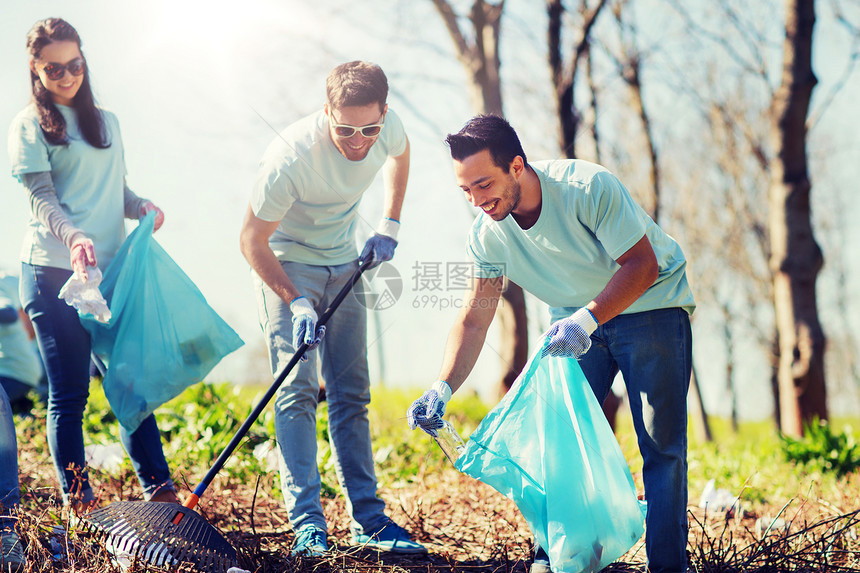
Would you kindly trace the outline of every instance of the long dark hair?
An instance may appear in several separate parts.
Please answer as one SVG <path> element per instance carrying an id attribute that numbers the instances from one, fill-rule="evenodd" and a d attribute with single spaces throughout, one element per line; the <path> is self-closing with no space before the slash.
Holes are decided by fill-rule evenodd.
<path id="1" fill-rule="evenodd" d="M 75 110 L 82 135 L 89 144 L 97 148 L 106 148 L 110 146 L 105 130 L 103 115 L 96 106 L 89 79 L 89 70 L 85 67 L 82 83 L 72 103 Z M 38 111 L 40 125 L 48 142 L 57 145 L 68 143 L 65 119 L 53 101 L 50 92 L 45 88 L 36 72 L 31 68 L 30 73 L 32 97 Z M 67 22 L 59 18 L 50 18 L 36 22 L 27 36 L 27 50 L 34 60 L 39 58 L 42 50 L 46 45 L 60 41 L 74 41 L 80 50 L 81 41 L 77 31 Z"/>

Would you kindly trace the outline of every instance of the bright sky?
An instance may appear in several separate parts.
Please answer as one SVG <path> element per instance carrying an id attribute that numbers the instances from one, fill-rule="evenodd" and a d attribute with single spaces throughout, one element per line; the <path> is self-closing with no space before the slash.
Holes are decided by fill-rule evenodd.
<path id="1" fill-rule="evenodd" d="M 388 104 L 402 116 L 412 144 L 412 165 L 395 265 L 403 279 L 403 294 L 395 307 L 369 315 L 370 341 L 384 336 L 368 351 L 375 384 L 382 354 L 386 383 L 424 387 L 436 379 L 447 333 L 462 292 L 458 290 L 431 291 L 416 282 L 416 270 L 425 275 L 429 266 L 465 263 L 463 245 L 472 213 L 457 190 L 443 139 L 445 133 L 458 129 L 471 114 L 461 67 L 453 58 L 451 42 L 430 2 L 381 0 L 372 14 L 348 1 L 319 2 L 250 0 L 216 9 L 201 0 L 156 0 L 149 2 L 82 0 L 9 3 L 0 22 L 0 124 L 6 126 L 29 99 L 25 35 L 35 21 L 48 16 L 62 16 L 79 30 L 99 103 L 117 114 L 122 129 L 130 187 L 165 210 L 166 223 L 155 237 L 200 288 L 210 303 L 243 337 L 247 345 L 224 360 L 209 379 L 270 382 L 248 268 L 238 249 L 238 233 L 258 161 L 275 131 L 323 106 L 325 76 L 336 63 L 361 58 L 381 64 L 393 86 Z M 548 113 L 546 88 L 531 82 L 506 101 L 507 109 L 532 159 L 555 157 L 554 134 L 547 135 L 546 124 L 535 120 L 534 110 Z M 15 180 L 0 176 L 0 266 L 18 273 L 19 252 L 29 209 Z M 506 42 L 520 42 L 504 70 L 525 59 L 541 58 L 542 30 L 522 31 L 524 5 L 510 3 L 517 27 L 509 29 Z M 489 397 L 497 376 L 497 333 L 492 331 L 477 368 L 466 385 Z M 367 193 L 362 206 L 362 242 L 381 215 L 382 186 L 378 179 Z M 535 302 L 530 321 L 533 343 L 547 322 L 541 305 Z M 856 167 L 837 161 L 856 182 Z M 3 137 L 0 151 L 8 171 L 6 144 Z M 721 393 L 717 387 L 710 400 L 716 404 Z M 510 71 L 513 82 L 528 80 Z"/>

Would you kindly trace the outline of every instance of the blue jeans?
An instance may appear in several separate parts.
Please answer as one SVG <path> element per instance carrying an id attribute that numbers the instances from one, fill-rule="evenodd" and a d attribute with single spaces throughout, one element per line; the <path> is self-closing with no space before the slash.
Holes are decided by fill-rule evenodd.
<path id="1" fill-rule="evenodd" d="M 36 387 L 16 379 L 4 376 L 0 376 L 0 385 L 5 390 L 10 406 L 24 400 L 28 400 L 28 396 L 31 391 L 36 393 L 40 401 L 47 402 L 47 383 L 42 379 Z"/>
<path id="2" fill-rule="evenodd" d="M 71 275 L 71 271 L 57 268 L 32 265 L 23 263 L 20 283 L 20 297 L 22 305 L 33 324 L 49 384 L 47 423 L 48 442 L 63 493 L 64 502 L 93 500 L 94 496 L 85 467 L 85 454 L 83 434 L 83 415 L 88 398 L 90 357 L 90 337 L 79 321 L 77 311 L 58 298 L 59 291 Z M 131 435 L 120 426 L 120 439 L 131 460 L 146 499 L 162 486 L 173 487 L 154 416 L 150 415 Z"/>
<path id="3" fill-rule="evenodd" d="M 687 418 L 686 399 L 691 372 L 691 356 L 692 340 L 689 316 L 682 308 L 670 308 L 618 316 L 599 326 L 591 336 L 592 346 L 578 361 L 599 402 L 603 403 L 619 370 L 626 384 L 633 421 L 643 462 L 643 479 L 647 504 L 646 525 L 646 550 L 649 572 L 686 572 L 687 518 Z M 567 316 L 576 309 L 553 309 L 553 321 Z"/>
<path id="4" fill-rule="evenodd" d="M 17 455 L 17 443 L 13 417 L 8 397 L 5 391 L 0 386 L 0 530 L 11 529 L 14 525 L 16 520 L 13 515 L 20 500 Z"/>
<path id="5" fill-rule="evenodd" d="M 276 435 L 280 450 L 281 487 L 290 519 L 295 529 L 310 523 L 327 531 L 320 498 L 321 479 L 317 465 L 317 444 L 316 415 L 319 384 L 318 367 L 326 383 L 329 430 L 333 458 L 337 477 L 346 497 L 346 506 L 352 521 L 352 528 L 359 533 L 373 533 L 385 523 L 384 504 L 376 495 L 376 482 L 367 409 L 370 399 L 370 390 L 367 354 L 366 308 L 354 293 L 345 298 L 326 325 L 326 333 L 321 345 L 307 354 L 309 360 L 297 364 L 281 386 L 275 398 Z M 292 343 L 292 315 L 288 305 L 253 273 L 260 322 L 268 345 L 273 375 L 279 373 L 296 351 Z M 358 263 L 330 266 L 319 266 L 290 262 L 281 262 L 282 267 L 299 292 L 307 298 L 320 316 L 355 272 Z"/>

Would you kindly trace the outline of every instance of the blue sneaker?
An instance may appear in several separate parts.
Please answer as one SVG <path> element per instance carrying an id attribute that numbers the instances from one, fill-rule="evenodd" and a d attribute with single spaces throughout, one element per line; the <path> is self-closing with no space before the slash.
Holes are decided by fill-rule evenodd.
<path id="1" fill-rule="evenodd" d="M 534 559 L 530 569 L 530 573 L 552 573 L 548 555 L 542 547 L 536 544 L 535 547 Z"/>
<path id="2" fill-rule="evenodd" d="M 328 552 L 327 535 L 326 531 L 313 524 L 306 524 L 298 528 L 295 533 L 295 540 L 291 552 L 291 556 L 314 557 L 320 557 L 324 555 Z"/>
<path id="3" fill-rule="evenodd" d="M 389 519 L 386 524 L 373 535 L 362 534 L 352 531 L 352 540 L 354 544 L 382 551 L 403 554 L 427 554 L 427 548 L 411 539 L 411 537 L 407 531 Z"/>

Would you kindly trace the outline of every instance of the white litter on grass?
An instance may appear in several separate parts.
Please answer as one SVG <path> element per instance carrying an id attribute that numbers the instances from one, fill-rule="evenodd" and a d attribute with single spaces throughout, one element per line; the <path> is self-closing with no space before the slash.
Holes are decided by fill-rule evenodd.
<path id="1" fill-rule="evenodd" d="M 86 462 L 89 467 L 111 473 L 117 472 L 120 468 L 125 458 L 125 453 L 123 448 L 119 442 L 107 445 L 89 445 L 85 447 Z"/>
<path id="2" fill-rule="evenodd" d="M 276 440 L 267 440 L 254 447 L 253 454 L 256 459 L 264 464 L 266 469 L 273 472 L 279 468 L 280 452 L 275 441 Z"/>
<path id="3" fill-rule="evenodd" d="M 779 535 L 787 531 L 788 531 L 788 525 L 785 520 L 778 518 L 772 518 L 769 516 L 764 516 L 757 519 L 754 528 L 756 536 L 760 538 L 766 533 L 770 535 Z"/>
<path id="4" fill-rule="evenodd" d="M 394 445 L 391 445 L 380 448 L 374 456 L 374 462 L 378 464 L 382 464 L 387 461 L 388 458 L 394 449 Z"/>
<path id="5" fill-rule="evenodd" d="M 728 490 L 721 488 L 717 489 L 715 486 L 715 480 L 711 479 L 706 483 L 698 506 L 709 511 L 734 513 L 740 516 L 741 508 L 739 497 L 733 495 Z"/>
<path id="6" fill-rule="evenodd" d="M 250 573 L 250 571 L 246 570 L 236 567 L 232 567 L 227 570 L 227 573 Z"/>

